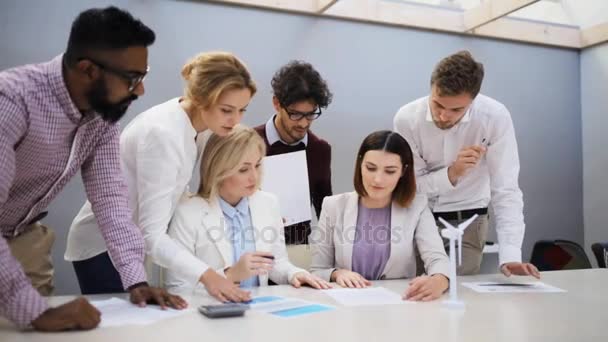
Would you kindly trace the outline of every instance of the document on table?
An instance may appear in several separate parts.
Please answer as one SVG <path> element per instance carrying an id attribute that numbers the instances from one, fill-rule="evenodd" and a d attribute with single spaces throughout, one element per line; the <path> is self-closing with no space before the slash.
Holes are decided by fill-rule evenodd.
<path id="1" fill-rule="evenodd" d="M 264 175 L 261 189 L 277 196 L 279 200 L 281 213 L 286 225 L 290 225 L 305 221 L 311 221 L 311 205 L 309 188 L 307 163 L 305 150 L 289 153 L 265 157 L 263 160 L 263 169 Z"/>
<path id="2" fill-rule="evenodd" d="M 476 292 L 483 293 L 556 293 L 565 292 L 567 291 L 541 282 L 526 282 L 522 283 L 500 282 L 465 282 L 460 285 L 471 289 Z"/>
<path id="3" fill-rule="evenodd" d="M 309 314 L 332 310 L 334 309 L 334 307 L 306 301 L 298 299 L 275 296 L 263 296 L 254 298 L 248 303 L 251 310 L 268 313 L 278 317 L 287 318 L 296 317 Z"/>
<path id="4" fill-rule="evenodd" d="M 400 295 L 382 287 L 371 287 L 373 288 L 352 289 L 348 288 L 342 289 L 333 289 L 323 290 L 323 292 L 331 297 L 342 305 L 347 306 L 383 305 L 392 304 L 396 304 L 413 303 L 408 301 L 403 300 Z"/>
<path id="5" fill-rule="evenodd" d="M 169 308 L 165 310 L 156 305 L 148 305 L 143 308 L 137 306 L 126 300 L 115 298 L 111 298 L 106 300 L 91 301 L 91 304 L 97 308 L 101 313 L 101 322 L 99 327 L 106 327 L 151 324 L 163 320 L 179 316 L 191 311 L 191 309 L 177 310 Z"/>

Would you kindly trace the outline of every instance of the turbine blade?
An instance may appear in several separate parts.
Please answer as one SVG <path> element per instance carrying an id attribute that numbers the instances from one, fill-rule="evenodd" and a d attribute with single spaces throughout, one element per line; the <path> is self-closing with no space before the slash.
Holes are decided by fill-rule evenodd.
<path id="1" fill-rule="evenodd" d="M 458 228 L 462 231 L 464 231 L 478 216 L 478 214 L 476 214 L 464 222 L 458 225 Z"/>
<path id="2" fill-rule="evenodd" d="M 447 228 L 451 228 L 455 229 L 455 227 L 441 217 L 439 217 L 439 221 Z"/>
<path id="3" fill-rule="evenodd" d="M 462 235 L 459 235 L 458 238 L 458 244 L 459 260 L 458 265 L 460 266 L 462 263 Z"/>

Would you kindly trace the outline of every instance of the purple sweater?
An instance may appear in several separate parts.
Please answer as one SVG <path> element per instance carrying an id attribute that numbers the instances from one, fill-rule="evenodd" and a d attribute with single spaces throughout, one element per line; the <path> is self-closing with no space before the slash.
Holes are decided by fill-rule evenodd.
<path id="1" fill-rule="evenodd" d="M 376 280 L 380 279 L 390 255 L 391 250 L 391 205 L 381 208 L 369 209 L 359 202 L 355 239 L 353 246 L 352 265 L 352 271 L 359 273 L 365 278 L 369 280 Z"/>

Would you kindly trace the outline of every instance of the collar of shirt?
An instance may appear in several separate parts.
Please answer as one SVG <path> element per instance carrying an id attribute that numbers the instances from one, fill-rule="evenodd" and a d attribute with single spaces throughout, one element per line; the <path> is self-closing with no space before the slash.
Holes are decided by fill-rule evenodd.
<path id="1" fill-rule="evenodd" d="M 80 124 L 82 117 L 82 115 L 70 97 L 63 75 L 63 54 L 51 60 L 47 65 L 47 71 L 49 86 L 55 96 L 63 109 L 67 117 L 75 124 Z"/>
<path id="2" fill-rule="evenodd" d="M 194 127 L 190 118 L 188 114 L 182 107 L 180 103 L 180 98 L 178 97 L 174 99 L 177 103 L 177 107 L 178 106 L 183 115 L 181 116 L 183 119 L 184 124 L 186 131 L 187 137 L 191 138 L 195 140 L 196 140 L 199 134 Z"/>
<path id="3" fill-rule="evenodd" d="M 233 206 L 224 200 L 220 196 L 219 201 L 221 209 L 224 214 L 233 220 L 237 213 L 243 216 L 247 216 L 249 209 L 248 199 L 244 197 L 239 202 L 236 206 Z"/>
<path id="4" fill-rule="evenodd" d="M 473 106 L 474 100 L 469 106 L 465 114 L 462 118 L 458 123 L 469 122 L 471 118 L 471 109 Z M 430 107 L 430 101 L 431 101 L 430 97 L 428 97 L 427 106 L 426 121 L 429 122 L 433 122 L 433 119 Z"/>
<path id="5" fill-rule="evenodd" d="M 289 146 L 293 146 L 297 145 L 302 142 L 306 147 L 308 142 L 308 134 L 305 135 L 303 139 L 300 140 L 293 143 L 289 144 L 281 139 L 279 134 L 275 126 L 274 121 L 276 115 L 273 115 L 267 122 L 265 126 L 266 134 L 267 139 L 270 146 L 279 141 L 284 144 Z"/>

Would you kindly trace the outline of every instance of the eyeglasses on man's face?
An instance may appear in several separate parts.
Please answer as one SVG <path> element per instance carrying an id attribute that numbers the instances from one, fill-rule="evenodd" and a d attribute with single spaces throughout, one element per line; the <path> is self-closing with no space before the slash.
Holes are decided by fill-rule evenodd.
<path id="1" fill-rule="evenodd" d="M 300 119 L 305 118 L 309 121 L 312 121 L 317 119 L 322 113 L 321 107 L 317 107 L 317 109 L 311 112 L 301 112 L 287 108 L 287 106 L 282 106 L 285 111 L 288 115 L 290 119 L 290 120 L 297 121 L 302 120 Z"/>
<path id="2" fill-rule="evenodd" d="M 145 72 L 130 71 L 122 70 L 118 68 L 113 67 L 106 64 L 90 58 L 81 58 L 88 60 L 97 66 L 101 69 L 105 71 L 116 75 L 122 78 L 128 82 L 128 91 L 133 92 L 136 87 L 143 82 L 149 71 L 149 66 L 147 67 Z"/>

